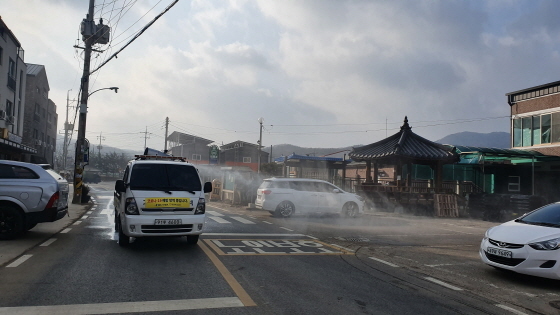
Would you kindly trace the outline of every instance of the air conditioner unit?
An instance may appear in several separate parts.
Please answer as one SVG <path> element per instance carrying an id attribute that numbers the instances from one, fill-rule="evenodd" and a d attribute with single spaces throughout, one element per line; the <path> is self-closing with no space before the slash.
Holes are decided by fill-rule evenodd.
<path id="1" fill-rule="evenodd" d="M 0 120 L 4 120 L 6 117 L 6 112 L 4 110 L 0 110 Z"/>
<path id="2" fill-rule="evenodd" d="M 14 123 L 14 116 L 6 116 L 6 124 L 10 124 L 13 125 Z"/>

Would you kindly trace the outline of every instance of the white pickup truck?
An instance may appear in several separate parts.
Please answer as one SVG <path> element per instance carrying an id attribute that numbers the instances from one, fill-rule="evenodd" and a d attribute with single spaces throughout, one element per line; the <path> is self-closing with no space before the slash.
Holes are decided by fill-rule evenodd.
<path id="1" fill-rule="evenodd" d="M 33 228 L 37 223 L 46 222 L 53 222 L 60 219 L 66 215 L 68 210 L 68 204 L 69 186 L 66 180 L 47 165 L 40 165 L 16 161 L 0 160 L 0 239 L 12 239 Z"/>

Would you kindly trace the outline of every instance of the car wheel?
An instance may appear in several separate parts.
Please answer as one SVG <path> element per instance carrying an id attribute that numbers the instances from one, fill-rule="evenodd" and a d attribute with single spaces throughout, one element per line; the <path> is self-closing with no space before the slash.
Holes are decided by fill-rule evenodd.
<path id="1" fill-rule="evenodd" d="M 295 211 L 295 207 L 292 202 L 286 201 L 282 201 L 277 207 L 275 213 L 277 216 L 285 218 L 290 217 Z"/>
<path id="2" fill-rule="evenodd" d="M 187 238 L 187 243 L 192 245 L 197 244 L 197 243 L 199 239 L 199 235 L 188 235 Z"/>
<path id="3" fill-rule="evenodd" d="M 348 202 L 343 206 L 342 213 L 343 213 L 345 217 L 354 218 L 358 215 L 359 210 L 357 204 L 353 202 Z"/>
<path id="4" fill-rule="evenodd" d="M 116 219 L 118 220 L 118 232 L 119 238 L 118 242 L 121 247 L 127 247 L 130 243 L 130 237 L 124 234 L 122 224 L 120 224 L 120 219 Z"/>
<path id="5" fill-rule="evenodd" d="M 23 231 L 24 221 L 22 213 L 16 208 L 12 206 L 8 205 L 0 205 L 0 239 L 6 240 L 15 238 L 20 235 Z"/>

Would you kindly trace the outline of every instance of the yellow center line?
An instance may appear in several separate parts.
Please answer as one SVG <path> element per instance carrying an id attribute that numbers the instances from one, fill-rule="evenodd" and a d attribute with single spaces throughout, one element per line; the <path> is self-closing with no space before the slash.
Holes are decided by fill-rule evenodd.
<path id="1" fill-rule="evenodd" d="M 256 304 L 244 289 L 237 281 L 231 273 L 212 251 L 202 242 L 198 243 L 201 248 L 210 259 L 227 282 L 235 293 L 244 306 L 256 306 Z"/>

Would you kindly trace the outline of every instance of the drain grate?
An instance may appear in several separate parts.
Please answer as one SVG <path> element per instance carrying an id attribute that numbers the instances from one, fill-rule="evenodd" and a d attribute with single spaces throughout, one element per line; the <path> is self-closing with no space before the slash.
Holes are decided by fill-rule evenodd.
<path id="1" fill-rule="evenodd" d="M 369 242 L 370 240 L 366 238 L 356 237 L 336 237 L 335 239 L 343 241 L 356 242 Z"/>

